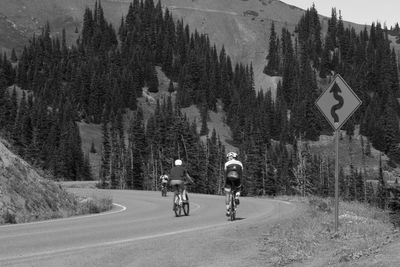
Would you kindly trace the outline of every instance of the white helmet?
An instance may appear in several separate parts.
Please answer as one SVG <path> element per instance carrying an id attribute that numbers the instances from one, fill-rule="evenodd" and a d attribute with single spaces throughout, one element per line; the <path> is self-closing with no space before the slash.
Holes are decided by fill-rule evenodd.
<path id="1" fill-rule="evenodd" d="M 175 161 L 175 166 L 181 166 L 182 164 L 182 160 L 178 159 L 176 160 Z"/>
<path id="2" fill-rule="evenodd" d="M 230 158 L 231 157 L 236 159 L 237 157 L 238 156 L 236 152 L 230 152 L 225 156 L 228 158 Z"/>

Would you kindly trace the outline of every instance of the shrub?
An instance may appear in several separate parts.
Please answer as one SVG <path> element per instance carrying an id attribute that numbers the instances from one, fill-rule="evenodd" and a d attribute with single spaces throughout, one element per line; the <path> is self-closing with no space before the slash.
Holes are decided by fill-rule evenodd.
<path id="1" fill-rule="evenodd" d="M 112 199 L 109 197 L 100 198 L 98 197 L 95 197 L 91 198 L 86 198 L 81 200 L 78 207 L 78 211 L 77 213 L 81 215 L 86 214 L 91 214 L 98 213 L 110 210 L 112 209 Z"/>
<path id="2" fill-rule="evenodd" d="M 14 213 L 11 213 L 7 210 L 3 215 L 3 220 L 5 224 L 15 224 L 17 223 L 16 218 Z"/>

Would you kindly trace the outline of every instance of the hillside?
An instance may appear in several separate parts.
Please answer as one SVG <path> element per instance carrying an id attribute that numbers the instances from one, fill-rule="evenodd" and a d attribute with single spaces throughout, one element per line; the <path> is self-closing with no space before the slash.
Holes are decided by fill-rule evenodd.
<path id="1" fill-rule="evenodd" d="M 377 150 L 371 147 L 371 154 L 363 159 L 362 152 L 366 150 L 366 137 L 359 134 L 359 128 L 357 125 L 354 134 L 350 140 L 345 131 L 341 131 L 339 143 L 339 166 L 342 166 L 347 172 L 349 169 L 351 164 L 357 169 L 361 169 L 365 168 L 370 176 L 370 178 L 376 178 L 378 172 L 380 151 Z M 335 158 L 335 139 L 334 135 L 330 136 L 326 135 L 321 135 L 318 141 L 313 142 L 313 141 L 308 142 L 311 152 L 318 155 L 325 155 L 333 159 Z M 389 159 L 382 153 L 382 159 L 384 163 Z M 363 138 L 364 148 L 361 145 L 361 138 Z"/>
<path id="2" fill-rule="evenodd" d="M 266 62 L 265 58 L 267 54 L 271 22 L 274 22 L 276 32 L 280 33 L 283 26 L 293 32 L 295 26 L 305 11 L 277 0 L 199 0 L 195 1 L 175 0 L 161 0 L 162 8 L 168 8 L 176 19 L 183 19 L 184 23 L 188 24 L 193 32 L 196 28 L 200 32 L 208 34 L 211 42 L 216 44 L 219 50 L 223 45 L 234 62 L 253 63 L 254 72 L 255 88 L 265 90 L 272 89 L 274 96 L 275 78 L 266 75 L 262 72 Z M 0 0 L 1 9 L 0 16 L 0 31 L 4 28 L 2 36 L 12 36 L 12 38 L 1 38 L 0 43 L 0 48 L 9 51 L 14 47 L 21 49 L 34 32 L 38 33 L 47 20 L 51 24 L 52 34 L 61 34 L 62 28 L 66 28 L 67 38 L 71 44 L 77 37 L 82 26 L 83 15 L 85 7 L 93 8 L 95 0 L 22 0 L 16 1 Z M 130 0 L 103 0 L 101 2 L 105 16 L 117 29 L 120 24 L 122 15 L 126 15 Z M 326 32 L 328 18 L 321 16 L 322 31 Z M 365 27 L 362 25 L 346 22 L 344 26 L 350 25 L 358 31 Z M 75 33 L 75 28 L 78 28 L 78 33 Z"/>
<path id="3" fill-rule="evenodd" d="M 66 188 L 73 187 L 82 186 L 81 184 L 63 183 L 57 183 L 43 177 L 47 176 L 41 171 L 37 170 L 24 160 L 12 152 L 8 148 L 8 143 L 0 137 L 0 224 L 21 223 L 80 215 L 107 211 L 113 208 L 112 199 L 108 196 L 103 195 L 93 196 L 87 196 L 83 195 L 79 196 L 67 192 Z M 85 186 L 89 186 L 86 182 Z"/>
<path id="4" fill-rule="evenodd" d="M 62 217 L 76 213 L 77 202 L 75 197 L 67 192 L 55 183 L 45 179 L 33 168 L 28 163 L 9 151 L 3 142 L 5 141 L 0 140 L 0 224 L 7 223 L 15 223 L 26 222 L 41 219 L 47 219 L 51 218 Z"/>
<path id="5" fill-rule="evenodd" d="M 360 169 L 365 168 L 371 174 L 370 179 L 376 175 L 378 169 L 380 152 L 371 147 L 371 155 L 365 157 L 364 162 L 362 157 L 361 136 L 366 143 L 366 137 L 359 134 L 358 127 L 356 127 L 354 135 L 350 141 L 345 131 L 341 131 L 341 138 L 339 144 L 339 150 L 340 164 L 346 171 L 352 163 L 355 168 Z M 78 125 L 80 130 L 82 141 L 82 150 L 86 155 L 89 153 L 90 162 L 94 178 L 97 179 L 99 174 L 101 159 L 102 138 L 101 125 L 95 124 L 88 124 L 81 121 Z M 170 80 L 163 72 L 160 67 L 156 67 L 157 74 L 159 85 L 159 93 L 154 93 L 148 92 L 147 87 L 143 87 L 143 96 L 138 98 L 138 102 L 144 113 L 145 122 L 154 113 L 157 99 L 162 103 L 169 96 L 168 89 Z M 209 131 L 209 138 L 214 128 L 227 151 L 236 151 L 239 149 L 231 145 L 229 141 L 232 139 L 230 127 L 225 124 L 225 114 L 222 108 L 220 101 L 217 106 L 218 112 L 210 111 L 207 123 Z M 323 154 L 333 159 L 335 156 L 335 143 L 334 136 L 321 135 L 319 141 L 312 142 L 308 142 L 311 152 L 317 154 Z M 196 121 L 198 133 L 201 128 L 199 109 L 194 105 L 180 110 L 186 116 L 190 122 Z M 130 118 L 133 112 L 128 110 L 124 119 L 126 132 L 129 127 Z M 93 141 L 96 153 L 90 153 L 90 148 Z M 383 154 L 383 162 L 387 162 L 388 158 Z M 175 92 L 171 94 L 173 103 L 175 99 Z M 276 80 L 280 77 L 274 77 L 274 84 L 276 87 Z M 205 140 L 206 136 L 202 136 L 201 139 Z M 364 152 L 366 145 L 364 142 Z M 174 83 L 175 88 L 178 85 Z"/>
<path id="6" fill-rule="evenodd" d="M 160 67 L 156 67 L 157 74 L 159 85 L 159 93 L 151 93 L 147 91 L 147 87 L 143 89 L 143 96 L 138 99 L 140 105 L 144 111 L 145 119 L 149 118 L 154 112 L 155 108 L 157 99 L 162 103 L 169 95 L 168 90 L 170 80 L 163 72 Z M 209 118 L 207 122 L 209 132 L 208 136 L 211 137 L 212 131 L 214 129 L 216 130 L 217 136 L 219 136 L 222 143 L 226 148 L 228 150 L 236 150 L 238 149 L 229 144 L 229 140 L 231 139 L 231 132 L 228 126 L 224 122 L 225 118 L 225 114 L 222 108 L 222 104 L 219 102 L 217 105 L 217 112 L 209 111 Z M 201 126 L 199 123 L 201 121 L 200 117 L 200 113 L 198 109 L 195 105 L 185 108 L 181 109 L 181 112 L 186 115 L 190 122 L 196 121 L 198 124 L 197 129 L 199 133 Z M 175 92 L 171 94 L 173 104 L 175 101 Z M 126 119 L 127 124 L 129 121 L 129 114 Z M 173 83 L 175 88 L 178 86 L 177 83 Z M 202 136 L 202 139 L 205 140 L 206 136 Z"/>

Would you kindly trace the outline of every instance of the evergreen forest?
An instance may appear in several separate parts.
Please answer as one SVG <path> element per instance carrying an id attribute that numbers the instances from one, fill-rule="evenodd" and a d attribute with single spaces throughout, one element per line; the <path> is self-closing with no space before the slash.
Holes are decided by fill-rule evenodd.
<path id="1" fill-rule="evenodd" d="M 221 102 L 226 115 L 226 123 L 232 131 L 231 144 L 238 148 L 239 158 L 245 167 L 243 181 L 245 195 L 261 195 L 294 194 L 328 196 L 334 195 L 334 159 L 311 153 L 306 141 L 317 141 L 321 134 L 333 135 L 333 129 L 315 106 L 315 101 L 336 74 L 340 74 L 362 101 L 362 105 L 342 128 L 350 139 L 357 125 L 365 140 L 365 147 L 370 146 L 386 154 L 393 165 L 400 162 L 399 99 L 399 73 L 396 53 L 391 47 L 387 27 L 375 22 L 358 33 L 352 28 L 345 28 L 341 17 L 333 8 L 326 34 L 322 32 L 318 13 L 314 6 L 306 10 L 293 33 L 284 28 L 277 33 L 272 22 L 268 49 L 267 64 L 264 70 L 265 74 L 283 77 L 277 88 L 276 98 L 254 88 L 252 64 L 233 63 L 225 48 L 217 49 L 208 36 L 184 24 L 182 19 L 174 19 L 168 8 L 162 9 L 160 1 L 146 0 L 133 0 L 119 25 L 112 25 L 106 19 L 100 2 L 96 2 L 94 9 L 86 8 L 78 38 L 74 44 L 68 46 L 65 31 L 59 35 L 51 36 L 51 25 L 45 24 L 40 35 L 34 35 L 17 57 L 14 49 L 9 59 L 5 53 L 0 59 L 0 134 L 12 144 L 13 150 L 33 165 L 46 170 L 58 180 L 93 180 L 88 155 L 83 154 L 77 122 L 101 124 L 103 138 L 101 151 L 100 186 L 104 188 L 150 190 L 158 189 L 158 177 L 163 173 L 168 173 L 175 159 L 181 158 L 194 180 L 190 191 L 209 194 L 222 194 L 224 180 L 223 167 L 226 151 L 215 130 L 206 127 L 209 111 L 217 111 L 217 101 Z M 341 197 L 347 200 L 367 201 L 385 205 L 385 193 L 371 194 L 373 187 L 365 182 L 366 173 L 350 165 L 350 170 L 340 169 Z M 154 114 L 146 120 L 137 99 L 142 96 L 142 89 L 145 85 L 151 93 L 159 91 L 155 66 L 161 67 L 163 72 L 178 86 L 170 85 L 168 98 L 157 102 Z M 193 105 L 201 111 L 201 122 L 189 121 L 180 109 Z M 129 109 L 135 115 L 129 124 L 124 123 L 124 115 Z M 13 84 L 23 89 L 19 96 Z M 197 123 L 201 124 L 201 132 L 196 131 Z M 377 178 L 382 179 L 382 170 Z"/>

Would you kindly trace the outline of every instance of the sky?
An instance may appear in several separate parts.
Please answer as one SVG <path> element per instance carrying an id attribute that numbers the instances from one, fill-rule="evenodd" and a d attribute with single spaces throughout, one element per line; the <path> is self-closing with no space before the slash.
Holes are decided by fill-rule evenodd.
<path id="1" fill-rule="evenodd" d="M 400 25 L 400 0 L 330 0 L 290 0 L 281 0 L 281 1 L 298 7 L 304 9 L 310 8 L 314 2 L 318 14 L 330 17 L 332 8 L 335 7 L 339 16 L 339 10 L 341 10 L 342 18 L 343 20 L 364 25 L 370 25 L 374 22 L 379 22 L 383 25 L 385 22 L 387 27 L 393 26 L 398 22 Z"/>

